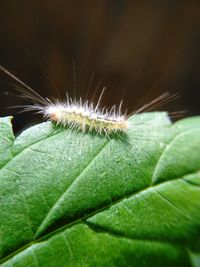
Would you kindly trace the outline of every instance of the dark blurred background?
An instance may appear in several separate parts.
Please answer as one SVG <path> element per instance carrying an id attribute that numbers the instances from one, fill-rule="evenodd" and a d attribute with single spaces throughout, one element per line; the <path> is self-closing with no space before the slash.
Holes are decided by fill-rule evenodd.
<path id="1" fill-rule="evenodd" d="M 165 91 L 181 93 L 181 98 L 159 109 L 172 111 L 187 110 L 189 115 L 195 115 L 200 114 L 200 1 L 184 0 L 151 1 L 99 0 L 83 1 L 59 0 L 55 1 L 49 0 L 20 1 L 0 0 L 0 64 L 7 68 L 13 73 L 36 90 L 43 96 L 56 96 L 56 90 L 51 86 L 53 82 L 63 97 L 67 90 L 71 96 L 84 97 L 91 99 L 96 89 L 96 100 L 104 85 L 107 89 L 101 105 L 111 106 L 124 98 L 124 108 L 131 112 L 137 107 L 151 100 Z M 6 108 L 15 105 L 27 104 L 22 99 L 9 95 L 16 92 L 10 84 L 12 79 L 0 72 L 0 116 L 14 115 L 14 128 L 16 132 L 42 119 L 32 113 L 24 113 L 18 114 L 16 110 L 10 110 Z"/>

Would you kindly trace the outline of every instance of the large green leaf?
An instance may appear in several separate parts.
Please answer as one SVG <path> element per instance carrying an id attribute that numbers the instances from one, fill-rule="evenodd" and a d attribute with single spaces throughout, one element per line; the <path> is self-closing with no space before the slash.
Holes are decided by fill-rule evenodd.
<path id="1" fill-rule="evenodd" d="M 79 266 L 193 266 L 199 266 L 200 242 L 200 117 L 188 118 L 172 124 L 165 113 L 155 113 L 138 114 L 130 119 L 130 129 L 126 138 L 122 136 L 109 139 L 103 136 L 64 129 L 49 122 L 43 123 L 30 128 L 22 133 L 14 141 L 9 118 L 0 119 L 0 190 L 1 266 L 46 266 L 50 267 Z"/>

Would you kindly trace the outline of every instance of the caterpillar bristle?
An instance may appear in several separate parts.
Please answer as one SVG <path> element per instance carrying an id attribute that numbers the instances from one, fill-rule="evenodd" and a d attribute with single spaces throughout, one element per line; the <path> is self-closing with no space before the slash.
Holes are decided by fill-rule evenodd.
<path id="1" fill-rule="evenodd" d="M 109 136 L 110 134 L 117 133 L 126 133 L 129 127 L 128 118 L 132 115 L 134 115 L 144 111 L 149 111 L 167 103 L 179 97 L 177 94 L 171 95 L 168 91 L 158 97 L 152 101 L 144 105 L 138 109 L 132 114 L 128 116 L 127 111 L 124 113 L 122 113 L 122 109 L 123 101 L 120 102 L 119 107 L 114 105 L 109 109 L 105 107 L 99 108 L 105 91 L 105 87 L 103 87 L 99 97 L 96 105 L 94 105 L 93 101 L 89 102 L 88 100 L 84 101 L 80 97 L 79 100 L 71 98 L 67 92 L 66 95 L 66 99 L 63 101 L 57 98 L 51 98 L 43 97 L 37 92 L 14 75 L 2 66 L 0 64 L 0 70 L 9 76 L 20 85 L 15 86 L 17 91 L 20 92 L 20 97 L 30 101 L 34 104 L 32 104 L 17 106 L 17 108 L 24 108 L 21 112 L 34 111 L 43 115 L 44 118 L 50 120 L 58 125 L 68 126 L 71 129 L 77 129 L 83 132 L 88 131 L 94 131 L 101 135 L 103 133 Z"/>

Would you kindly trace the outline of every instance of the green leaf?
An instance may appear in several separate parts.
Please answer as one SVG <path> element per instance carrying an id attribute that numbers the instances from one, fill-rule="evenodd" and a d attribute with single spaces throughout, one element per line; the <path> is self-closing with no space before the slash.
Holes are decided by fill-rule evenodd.
<path id="1" fill-rule="evenodd" d="M 8 161 L 12 158 L 12 155 L 11 148 L 13 144 L 14 140 L 14 136 L 12 131 L 11 120 L 13 118 L 9 117 L 4 117 L 6 118 L 0 118 L 0 167 L 2 167 Z"/>
<path id="2" fill-rule="evenodd" d="M 130 128 L 127 134 L 126 138 L 122 136 L 110 138 L 87 133 L 83 133 L 56 126 L 50 122 L 46 122 L 27 129 L 14 140 L 9 117 L 0 120 L 0 192 L 1 266 L 15 266 L 19 267 L 32 266 L 61 266 L 148 266 L 199 266 L 200 238 L 200 117 L 187 118 L 172 125 L 166 113 L 155 112 L 141 114 L 130 118 Z"/>

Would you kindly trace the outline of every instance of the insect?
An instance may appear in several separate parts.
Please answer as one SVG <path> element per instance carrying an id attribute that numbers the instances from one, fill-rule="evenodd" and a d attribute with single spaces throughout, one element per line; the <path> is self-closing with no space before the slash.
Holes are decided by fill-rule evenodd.
<path id="1" fill-rule="evenodd" d="M 70 98 L 68 94 L 66 94 L 66 98 L 64 102 L 59 99 L 51 99 L 42 97 L 41 95 L 26 84 L 2 66 L 0 64 L 0 70 L 8 75 L 23 87 L 18 87 L 18 91 L 22 94 L 20 96 L 30 101 L 34 104 L 20 106 L 26 111 L 35 111 L 42 114 L 44 118 L 52 121 L 59 125 L 68 126 L 71 128 L 83 131 L 94 131 L 99 134 L 104 134 L 109 135 L 115 133 L 126 133 L 130 126 L 128 120 L 131 115 L 139 113 L 143 111 L 149 110 L 153 107 L 154 108 L 167 103 L 172 100 L 177 96 L 175 95 L 171 95 L 167 92 L 161 95 L 149 103 L 143 106 L 130 115 L 124 114 L 122 112 L 122 107 L 123 101 L 121 101 L 119 107 L 114 106 L 110 109 L 104 108 L 100 109 L 100 103 L 105 90 L 105 87 L 102 91 L 96 105 L 87 101 L 83 102 L 81 98 L 77 100 Z"/>

